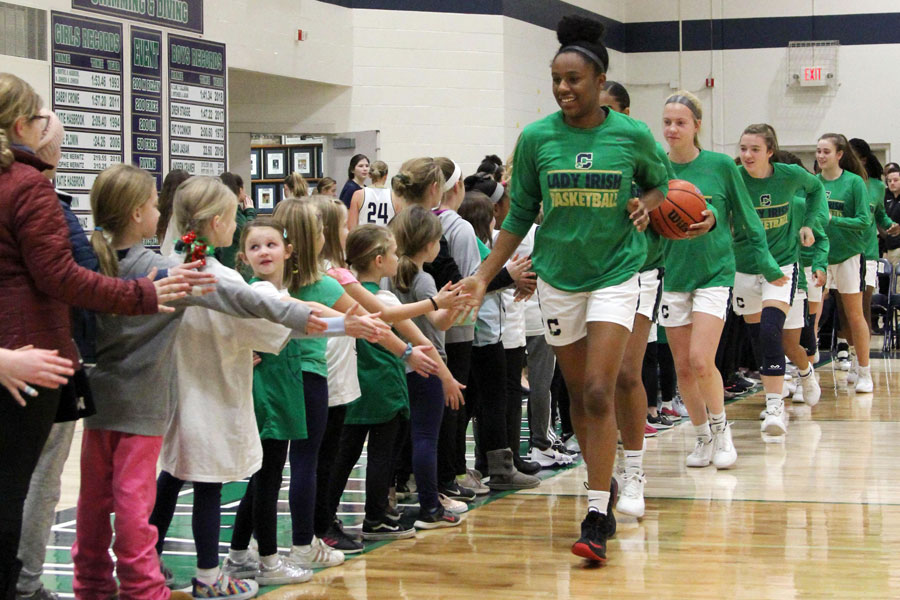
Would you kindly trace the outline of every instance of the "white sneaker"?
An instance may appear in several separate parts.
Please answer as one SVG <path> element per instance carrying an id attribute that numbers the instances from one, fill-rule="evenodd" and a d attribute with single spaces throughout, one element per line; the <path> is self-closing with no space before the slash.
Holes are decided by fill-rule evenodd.
<path id="1" fill-rule="evenodd" d="M 689 414 L 681 398 L 679 396 L 674 402 L 674 406 L 679 415 L 683 418 L 689 417 Z"/>
<path id="2" fill-rule="evenodd" d="M 874 386 L 871 374 L 860 376 L 856 384 L 855 389 L 856 393 L 869 393 L 873 392 Z"/>
<path id="3" fill-rule="evenodd" d="M 342 564 L 345 558 L 343 553 L 328 546 L 317 537 L 313 537 L 312 542 L 306 551 L 302 551 L 298 546 L 292 546 L 291 550 L 286 559 L 291 566 L 306 569 L 312 569 L 332 567 Z"/>
<path id="4" fill-rule="evenodd" d="M 817 349 L 813 358 L 813 365 L 819 364 L 820 360 L 820 354 L 818 349 Z"/>
<path id="5" fill-rule="evenodd" d="M 737 453 L 733 443 L 730 423 L 726 423 L 724 429 L 720 432 L 713 432 L 713 445 L 714 449 L 712 461 L 714 465 L 717 469 L 727 469 L 733 466 L 737 459 Z"/>
<path id="6" fill-rule="evenodd" d="M 616 506 L 616 510 L 620 513 L 638 518 L 643 517 L 645 510 L 645 503 L 643 493 L 644 487 L 646 480 L 643 471 L 624 474 L 624 485 L 621 490 Z"/>
<path id="7" fill-rule="evenodd" d="M 761 412 L 759 416 L 759 420 L 765 420 L 767 413 L 767 409 L 764 408 Z"/>
<path id="8" fill-rule="evenodd" d="M 792 403 L 803 403 L 804 401 L 803 389 L 802 385 L 801 385 L 796 387 L 792 397 Z M 802 379 L 800 383 L 802 384 Z"/>
<path id="9" fill-rule="evenodd" d="M 797 390 L 802 392 L 804 401 L 808 406 L 813 407 L 819 402 L 821 395 L 821 389 L 819 383 L 816 378 L 814 370 L 811 370 L 809 376 L 804 378 L 800 378 L 801 382 L 801 388 Z"/>
<path id="10" fill-rule="evenodd" d="M 849 358 L 839 358 L 837 362 L 837 368 L 842 371 L 849 371 L 851 367 L 851 363 Z"/>
<path id="11" fill-rule="evenodd" d="M 462 514 L 468 511 L 468 506 L 466 503 L 449 498 L 445 494 L 439 493 L 439 500 L 445 511 L 456 514 Z"/>
<path id="12" fill-rule="evenodd" d="M 286 585 L 307 582 L 312 578 L 313 572 L 311 569 L 294 566 L 287 562 L 284 558 L 279 556 L 278 563 L 276 566 L 269 568 L 262 563 L 259 564 L 259 569 L 256 577 L 256 581 L 260 586 L 279 585 Z"/>
<path id="13" fill-rule="evenodd" d="M 231 556 L 226 556 L 223 562 L 222 568 L 222 572 L 228 576 L 237 579 L 252 578 L 256 576 L 259 566 L 259 556 L 252 552 L 250 552 L 245 560 L 239 562 L 234 560 Z"/>
<path id="14" fill-rule="evenodd" d="M 570 465 L 573 462 L 571 456 L 564 455 L 551 448 L 544 450 L 534 447 L 530 450 L 529 459 L 538 463 L 543 468 L 547 468 Z"/>
<path id="15" fill-rule="evenodd" d="M 568 439 L 564 444 L 567 450 L 574 453 L 581 453 L 580 445 L 574 435 Z"/>
<path id="16" fill-rule="evenodd" d="M 774 406 L 766 409 L 766 416 L 760 430 L 770 436 L 780 436 L 786 434 L 786 426 L 784 418 L 784 407 L 782 403 L 780 406 Z"/>
<path id="17" fill-rule="evenodd" d="M 686 467 L 705 467 L 709 465 L 713 454 L 713 440 L 711 437 L 708 441 L 698 437 L 693 451 L 687 456 L 686 463 Z"/>

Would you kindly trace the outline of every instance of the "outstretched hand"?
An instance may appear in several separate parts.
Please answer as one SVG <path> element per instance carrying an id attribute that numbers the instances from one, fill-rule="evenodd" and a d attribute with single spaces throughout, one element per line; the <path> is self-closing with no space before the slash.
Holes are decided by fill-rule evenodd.
<path id="1" fill-rule="evenodd" d="M 0 348 L 0 384 L 6 388 L 20 406 L 27 405 L 19 392 L 24 392 L 30 396 L 36 396 L 38 392 L 30 387 L 29 383 L 46 388 L 53 389 L 65 384 L 70 376 L 74 374 L 72 361 L 58 355 L 58 350 L 35 349 L 30 344 L 13 351 Z"/>
<path id="2" fill-rule="evenodd" d="M 158 280 L 155 279 L 159 269 L 155 267 L 150 270 L 147 276 L 153 283 L 157 293 L 158 308 L 159 312 L 174 312 L 175 308 L 164 305 L 184 297 L 190 289 L 191 286 L 185 280 L 181 274 L 172 275 Z"/>

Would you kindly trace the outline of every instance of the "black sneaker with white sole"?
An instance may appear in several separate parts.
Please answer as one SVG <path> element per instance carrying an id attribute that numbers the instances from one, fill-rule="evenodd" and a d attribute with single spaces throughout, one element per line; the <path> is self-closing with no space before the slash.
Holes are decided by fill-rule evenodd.
<path id="1" fill-rule="evenodd" d="M 658 412 L 657 416 L 647 415 L 647 423 L 659 430 L 671 429 L 676 424 L 666 416 Z"/>
<path id="2" fill-rule="evenodd" d="M 441 505 L 436 510 L 431 512 L 423 510 L 420 513 L 414 524 L 415 528 L 427 530 L 442 528 L 453 527 L 460 525 L 465 519 L 464 515 L 455 514 L 445 510 Z"/>
<path id="3" fill-rule="evenodd" d="M 468 488 L 463 487 L 455 480 L 447 484 L 439 486 L 439 492 L 445 495 L 449 498 L 465 502 L 471 502 L 475 500 L 476 496 L 475 492 Z"/>
<path id="4" fill-rule="evenodd" d="M 364 540 L 371 541 L 403 539 L 411 538 L 415 536 L 415 529 L 407 527 L 399 522 L 395 522 L 385 516 L 379 520 L 371 520 L 367 518 L 363 521 L 362 534 Z"/>
<path id="5" fill-rule="evenodd" d="M 324 543 L 334 549 L 339 550 L 345 554 L 352 554 L 362 552 L 365 546 L 362 543 L 352 538 L 344 532 L 343 528 L 337 526 L 333 524 L 321 538 Z"/>

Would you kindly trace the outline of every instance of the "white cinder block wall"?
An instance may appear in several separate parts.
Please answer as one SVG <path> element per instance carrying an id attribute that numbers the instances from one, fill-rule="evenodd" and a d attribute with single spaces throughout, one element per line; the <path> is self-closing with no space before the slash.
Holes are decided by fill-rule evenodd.
<path id="1" fill-rule="evenodd" d="M 892 76 L 890 66 L 900 63 L 900 44 L 841 46 L 837 65 L 839 85 L 835 93 L 812 89 L 787 89 L 787 48 L 774 48 L 694 52 L 686 52 L 682 58 L 683 87 L 696 93 L 704 104 L 704 125 L 700 140 L 706 148 L 733 154 L 743 127 L 751 123 L 767 122 L 776 127 L 781 145 L 813 147 L 819 135 L 827 131 L 839 131 L 850 137 L 862 137 L 874 145 L 900 147 L 900 128 L 894 107 L 900 94 L 900 80 Z M 742 18 L 900 12 L 900 3 L 890 0 L 788 2 L 777 0 L 758 0 L 754 2 L 709 2 L 705 0 L 681 0 L 682 19 Z M 672 90 L 667 83 L 678 80 L 678 52 L 660 53 L 630 53 L 627 57 L 627 79 L 632 100 L 632 115 L 646 121 L 660 140 L 662 104 Z M 630 0 L 626 4 L 627 22 L 678 20 L 678 0 Z M 706 76 L 715 77 L 715 88 L 704 88 Z"/>

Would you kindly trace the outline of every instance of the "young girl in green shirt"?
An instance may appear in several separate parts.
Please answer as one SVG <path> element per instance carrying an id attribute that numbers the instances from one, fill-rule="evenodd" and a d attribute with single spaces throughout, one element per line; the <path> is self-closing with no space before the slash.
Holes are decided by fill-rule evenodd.
<path id="1" fill-rule="evenodd" d="M 722 377 L 715 364 L 717 346 L 725 323 L 735 272 L 734 236 L 746 236 L 746 250 L 769 283 L 778 286 L 789 282 L 768 250 L 764 231 L 733 159 L 723 154 L 700 149 L 698 134 L 702 119 L 702 108 L 697 98 L 688 92 L 681 91 L 667 99 L 663 113 L 664 134 L 670 149 L 669 158 L 676 176 L 695 184 L 717 211 L 718 226 L 707 235 L 694 239 L 674 241 L 669 244 L 665 258 L 666 274 L 660 312 L 661 324 L 665 326 L 675 362 L 681 392 L 696 432 L 696 445 L 685 461 L 688 467 L 705 467 L 711 463 L 721 470 L 732 467 L 737 459 L 730 427 L 726 420 Z"/>
<path id="2" fill-rule="evenodd" d="M 849 341 L 853 350 L 853 366 L 848 374 L 848 384 L 854 384 L 857 392 L 868 393 L 873 391 L 873 383 L 869 368 L 869 327 L 863 311 L 862 298 L 865 287 L 865 265 L 866 235 L 871 219 L 864 170 L 845 137 L 837 133 L 826 133 L 819 138 L 816 150 L 816 160 L 821 172 L 817 175 L 825 187 L 831 217 L 826 231 L 830 241 L 828 276 L 828 286 L 839 294 L 850 333 Z"/>
<path id="3" fill-rule="evenodd" d="M 488 284 L 512 255 L 530 229 L 543 205 L 544 221 L 536 235 L 533 257 L 547 342 L 552 345 L 570 393 L 573 424 L 587 465 L 588 511 L 572 551 L 576 555 L 602 564 L 607 558 L 607 540 L 616 533 L 613 512 L 618 484 L 611 480 L 616 449 L 615 386 L 637 307 L 639 294 L 638 272 L 647 254 L 642 232 L 649 220 L 647 211 L 659 206 L 667 190 L 667 171 L 656 155 L 655 141 L 646 125 L 601 105 L 599 99 L 610 59 L 602 42 L 603 24 L 588 18 L 564 17 L 556 30 L 561 46 L 551 64 L 552 89 L 560 111 L 525 127 L 515 150 L 510 210 L 491 252 L 476 274 L 463 281 L 475 307 L 480 306 Z M 630 192 L 633 179 L 644 191 L 640 199 L 632 199 Z"/>
<path id="4" fill-rule="evenodd" d="M 737 269 L 734 292 L 734 311 L 747 322 L 757 350 L 757 360 L 766 394 L 766 415 L 761 430 L 768 435 L 780 436 L 786 433 L 783 396 L 785 365 L 785 347 L 783 341 L 786 318 L 795 302 L 802 310 L 803 300 L 797 296 L 800 275 L 799 262 L 801 245 L 809 248 L 815 241 L 813 230 L 826 203 L 824 188 L 814 175 L 798 166 L 774 162 L 774 154 L 779 150 L 775 130 L 767 124 L 755 124 L 746 127 L 740 139 L 740 172 L 756 211 L 763 224 L 769 249 L 785 276 L 791 278 L 788 285 L 774 286 L 763 280 L 752 260 L 748 261 L 741 244 L 736 252 Z M 799 372 L 803 393 L 813 403 L 818 401 L 820 389 L 805 354 L 792 346 L 792 359 Z M 801 214 L 793 210 L 794 198 L 798 193 L 805 196 L 805 209 Z"/>

